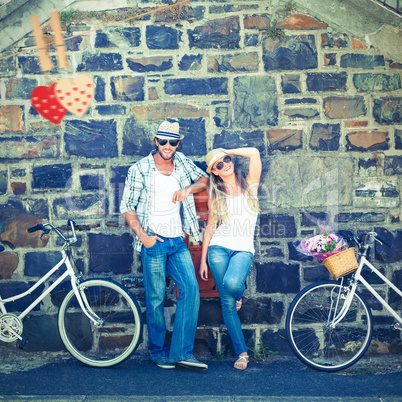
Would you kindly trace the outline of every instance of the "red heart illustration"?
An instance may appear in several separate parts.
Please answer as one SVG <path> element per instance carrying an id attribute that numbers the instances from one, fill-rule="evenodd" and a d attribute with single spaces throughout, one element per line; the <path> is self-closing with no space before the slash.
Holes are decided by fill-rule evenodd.
<path id="1" fill-rule="evenodd" d="M 45 86 L 39 86 L 35 88 L 31 93 L 30 99 L 33 107 L 40 115 L 52 122 L 56 124 L 59 124 L 67 112 L 67 111 L 58 101 L 55 94 L 55 89 L 56 83 L 49 87 Z"/>

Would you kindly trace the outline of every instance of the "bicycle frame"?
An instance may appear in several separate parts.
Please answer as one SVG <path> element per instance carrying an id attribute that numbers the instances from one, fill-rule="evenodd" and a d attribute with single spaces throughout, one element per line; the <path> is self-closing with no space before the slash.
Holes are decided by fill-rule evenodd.
<path id="1" fill-rule="evenodd" d="M 48 279 L 64 264 L 66 267 L 66 271 L 47 289 L 36 299 L 21 313 L 17 317 L 21 320 L 38 304 L 60 284 L 65 279 L 70 276 L 71 284 L 80 306 L 87 317 L 97 326 L 101 325 L 102 320 L 95 314 L 88 304 L 84 292 L 80 292 L 78 289 L 77 284 L 78 279 L 71 264 L 64 246 L 62 250 L 61 249 L 62 256 L 61 260 L 38 281 L 25 292 L 5 299 L 0 298 L 0 310 L 3 315 L 8 313 L 4 304 L 21 299 L 30 294 Z M 10 328 L 8 329 L 21 340 L 23 338 L 17 334 Z"/>
<path id="2" fill-rule="evenodd" d="M 18 316 L 21 320 L 38 304 L 55 288 L 65 279 L 69 276 L 71 276 L 71 280 L 75 279 L 75 274 L 69 261 L 65 250 L 62 250 L 62 259 L 46 274 L 37 282 L 32 286 L 25 292 L 11 297 L 6 299 L 2 299 L 0 295 L 0 309 L 3 314 L 7 313 L 5 306 L 6 303 L 18 300 L 23 298 L 30 294 L 49 278 L 64 264 L 66 265 L 67 269 L 58 279 L 33 302 L 20 314 Z"/>
<path id="3" fill-rule="evenodd" d="M 402 298 L 402 291 L 400 290 L 391 282 L 375 267 L 367 260 L 364 254 L 361 257 L 358 269 L 356 271 L 353 277 L 353 282 L 351 288 L 341 309 L 337 315 L 333 319 L 330 325 L 331 327 L 335 327 L 345 316 L 348 311 L 350 306 L 358 284 L 360 281 L 370 292 L 390 313 L 401 325 L 402 323 L 402 319 L 397 313 L 378 293 L 364 278 L 361 274 L 362 269 L 364 265 L 368 266 L 371 270 L 373 272 L 379 277 Z M 337 303 L 339 299 L 339 295 L 338 294 Z M 342 289 L 341 287 L 340 291 L 341 293 Z"/>

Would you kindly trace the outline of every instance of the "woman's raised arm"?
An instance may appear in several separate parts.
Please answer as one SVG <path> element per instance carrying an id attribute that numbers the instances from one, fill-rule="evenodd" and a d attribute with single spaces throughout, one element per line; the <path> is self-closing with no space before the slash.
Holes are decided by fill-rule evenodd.
<path id="1" fill-rule="evenodd" d="M 227 149 L 223 150 L 229 154 L 232 154 L 242 156 L 250 159 L 249 168 L 249 172 L 246 178 L 248 184 L 251 185 L 255 184 L 259 184 L 260 179 L 262 170 L 262 166 L 259 149 L 252 147 L 243 147 L 245 148 Z"/>

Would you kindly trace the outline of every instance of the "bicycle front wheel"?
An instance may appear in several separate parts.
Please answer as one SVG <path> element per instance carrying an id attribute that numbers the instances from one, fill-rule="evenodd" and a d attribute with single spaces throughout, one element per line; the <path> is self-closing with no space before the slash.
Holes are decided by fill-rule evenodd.
<path id="1" fill-rule="evenodd" d="M 372 335 L 372 317 L 370 309 L 367 303 L 360 293 L 356 291 L 352 299 L 350 307 L 342 320 L 335 325 L 331 325 L 333 319 L 342 308 L 350 291 L 349 286 L 341 286 L 339 282 L 317 282 L 305 288 L 295 297 L 288 310 L 286 321 L 286 328 L 288 340 L 294 353 L 303 363 L 312 368 L 329 372 L 345 369 L 358 361 L 365 353 L 370 343 Z"/>
<path id="2" fill-rule="evenodd" d="M 58 322 L 59 331 L 62 341 L 69 352 L 82 363 L 95 367 L 109 367 L 123 362 L 135 351 L 142 337 L 142 316 L 140 307 L 134 297 L 124 287 L 113 281 L 102 279 L 91 279 L 82 282 L 77 286 L 85 307 L 86 312 L 94 319 L 89 318 L 82 309 L 73 289 L 66 295 L 59 309 Z"/>

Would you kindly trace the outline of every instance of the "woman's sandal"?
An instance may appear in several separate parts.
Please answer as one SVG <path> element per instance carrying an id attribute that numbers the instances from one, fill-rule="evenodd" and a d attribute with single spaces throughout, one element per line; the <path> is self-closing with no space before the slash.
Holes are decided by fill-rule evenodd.
<path id="1" fill-rule="evenodd" d="M 245 370 L 247 367 L 249 360 L 249 356 L 247 355 L 240 355 L 238 360 L 235 363 L 234 367 L 237 369 L 241 370 Z M 236 367 L 236 365 L 240 366 L 241 367 Z"/>
<path id="2" fill-rule="evenodd" d="M 240 301 L 236 301 L 236 311 L 239 311 L 241 309 L 242 305 L 242 299 L 238 300 Z"/>

